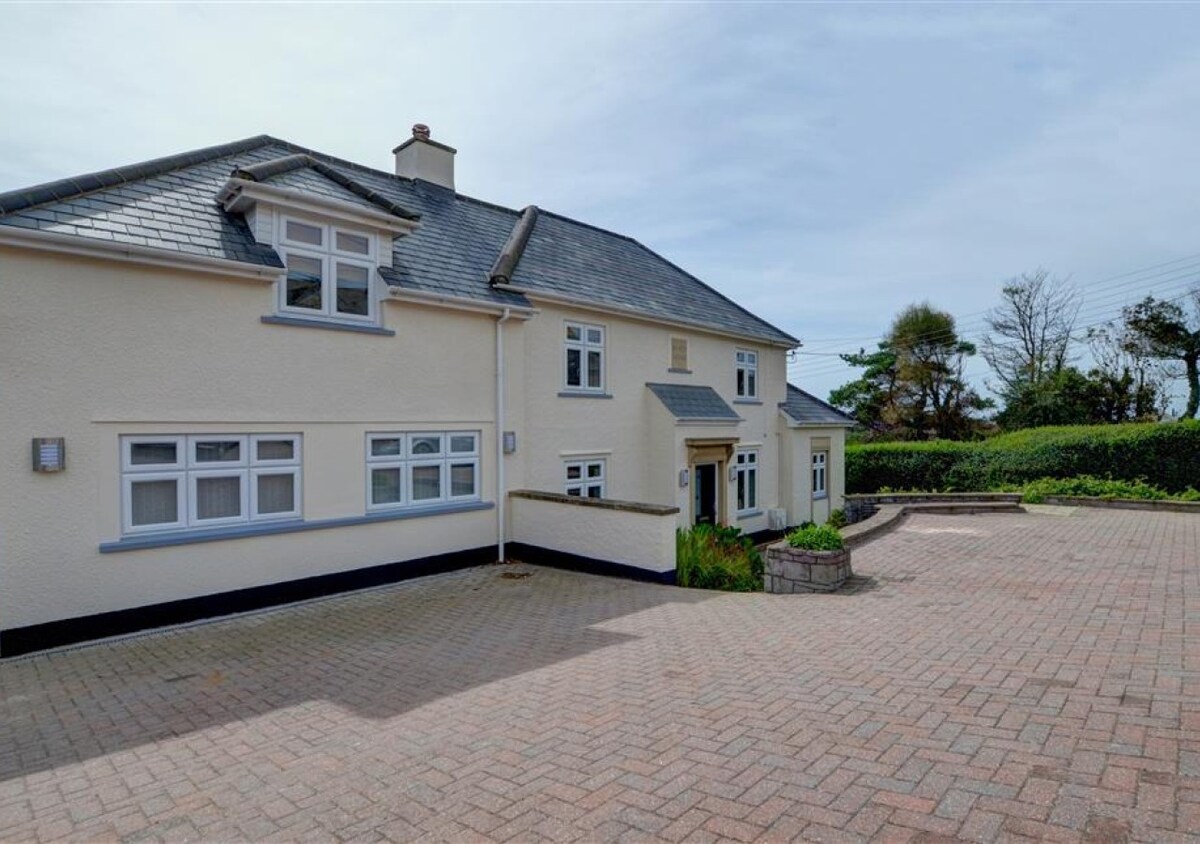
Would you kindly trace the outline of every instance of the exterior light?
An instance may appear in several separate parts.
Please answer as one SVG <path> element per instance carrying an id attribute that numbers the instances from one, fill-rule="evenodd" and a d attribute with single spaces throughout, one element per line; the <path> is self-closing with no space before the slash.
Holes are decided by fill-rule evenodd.
<path id="1" fill-rule="evenodd" d="M 61 437 L 41 437 L 32 439 L 32 465 L 33 471 L 41 473 L 51 473 L 65 470 L 65 440 Z"/>

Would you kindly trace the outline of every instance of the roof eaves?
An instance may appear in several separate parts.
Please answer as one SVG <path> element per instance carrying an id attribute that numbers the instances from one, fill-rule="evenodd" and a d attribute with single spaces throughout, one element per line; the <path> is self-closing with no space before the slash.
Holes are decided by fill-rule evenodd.
<path id="1" fill-rule="evenodd" d="M 154 159 L 97 172 L 75 176 L 0 194 L 0 216 L 56 201 L 77 197 L 96 191 L 163 174 L 181 168 L 266 146 L 274 141 L 269 135 L 259 135 L 250 138 Z"/>

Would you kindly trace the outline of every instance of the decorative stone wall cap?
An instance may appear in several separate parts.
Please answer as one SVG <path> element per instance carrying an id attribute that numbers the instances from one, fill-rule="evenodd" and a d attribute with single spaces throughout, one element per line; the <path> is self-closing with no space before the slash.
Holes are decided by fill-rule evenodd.
<path id="1" fill-rule="evenodd" d="M 598 499 L 567 495 L 562 493 L 538 490 L 514 490 L 507 493 L 510 497 L 564 504 L 575 506 L 588 507 L 657 516 L 674 516 L 680 512 L 679 507 L 675 506 L 626 501 L 613 499 Z"/>

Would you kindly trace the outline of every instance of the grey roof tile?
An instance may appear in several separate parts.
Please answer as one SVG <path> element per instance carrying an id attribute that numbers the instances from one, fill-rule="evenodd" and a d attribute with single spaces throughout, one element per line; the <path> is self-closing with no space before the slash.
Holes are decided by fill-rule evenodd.
<path id="1" fill-rule="evenodd" d="M 264 135 L 235 142 L 0 194 L 0 225 L 41 228 L 82 237 L 129 243 L 148 243 L 185 252 L 275 267 L 283 265 L 273 248 L 255 242 L 242 216 L 227 214 L 216 201 L 216 194 L 234 171 L 302 154 L 317 162 L 326 181 L 313 181 L 314 165 L 271 177 L 290 187 L 388 205 L 421 219 L 417 231 L 394 241 L 394 270 L 388 282 L 407 289 L 510 305 L 529 305 L 523 294 L 489 285 L 489 275 L 519 219 L 519 212 L 460 195 L 435 185 L 368 168 Z M 633 239 L 543 211 L 537 217 L 511 282 L 535 295 L 543 292 L 781 344 L 796 344 L 795 339 L 752 314 Z"/>
<path id="2" fill-rule="evenodd" d="M 706 386 L 657 383 L 646 383 L 649 389 L 678 420 L 728 420 L 732 422 L 740 421 L 740 417 L 716 392 L 712 387 Z"/>
<path id="3" fill-rule="evenodd" d="M 809 425 L 852 426 L 857 424 L 854 419 L 827 403 L 791 384 L 787 384 L 787 400 L 780 404 L 781 409 L 796 423 Z"/>

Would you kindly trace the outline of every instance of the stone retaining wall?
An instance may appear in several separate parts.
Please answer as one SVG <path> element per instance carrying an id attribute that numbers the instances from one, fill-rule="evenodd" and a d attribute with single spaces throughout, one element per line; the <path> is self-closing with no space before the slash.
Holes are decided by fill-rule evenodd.
<path id="1" fill-rule="evenodd" d="M 809 551 L 792 548 L 785 542 L 773 544 L 767 549 L 764 582 L 765 591 L 772 593 L 796 593 L 831 592 L 841 587 L 852 574 L 849 548 L 839 551 Z"/>
<path id="2" fill-rule="evenodd" d="M 876 493 L 872 494 L 849 494 L 845 496 L 844 510 L 849 524 L 860 522 L 874 515 L 882 506 L 893 505 L 930 504 L 1004 503 L 1019 504 L 1022 497 L 1020 493 Z"/>

